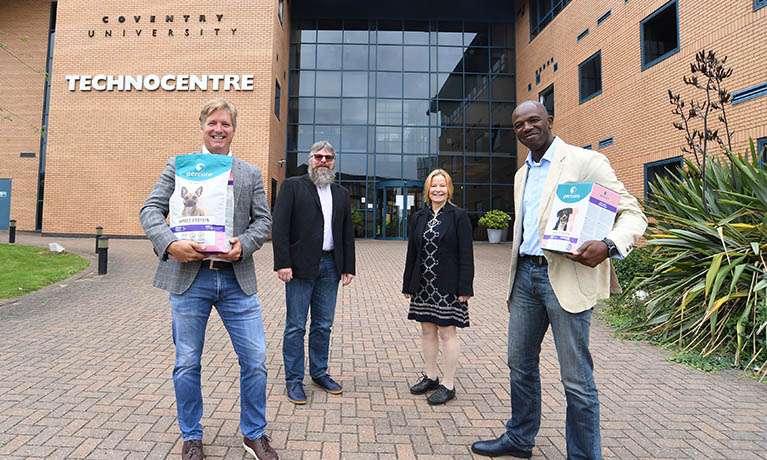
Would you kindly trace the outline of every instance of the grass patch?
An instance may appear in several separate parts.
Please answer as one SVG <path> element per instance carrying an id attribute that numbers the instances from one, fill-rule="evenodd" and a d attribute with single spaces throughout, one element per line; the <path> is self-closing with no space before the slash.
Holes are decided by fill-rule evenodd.
<path id="1" fill-rule="evenodd" d="M 83 270 L 89 266 L 89 261 L 78 255 L 63 253 L 59 254 L 50 252 L 46 249 L 40 247 L 0 244 L 0 300 L 13 298 L 36 290 L 64 279 Z"/>

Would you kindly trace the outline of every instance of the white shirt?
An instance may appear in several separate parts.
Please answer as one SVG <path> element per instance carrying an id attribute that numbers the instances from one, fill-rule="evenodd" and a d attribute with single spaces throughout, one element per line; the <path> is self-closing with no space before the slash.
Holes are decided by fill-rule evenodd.
<path id="1" fill-rule="evenodd" d="M 323 228 L 323 242 L 322 251 L 329 251 L 334 249 L 334 244 L 332 232 L 332 212 L 333 208 L 332 199 L 332 195 L 330 185 L 327 185 L 323 187 L 316 186 L 320 200 L 323 216 L 324 223 Z"/>
<path id="2" fill-rule="evenodd" d="M 204 144 L 203 145 L 201 150 L 203 154 L 211 154 L 210 150 L 209 152 L 208 150 Z M 232 156 L 232 155 L 231 146 L 227 155 L 228 156 Z"/>

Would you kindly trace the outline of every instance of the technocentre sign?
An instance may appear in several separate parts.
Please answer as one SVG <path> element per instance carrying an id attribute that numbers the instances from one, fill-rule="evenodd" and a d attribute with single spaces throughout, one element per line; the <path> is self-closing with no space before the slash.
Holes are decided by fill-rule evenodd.
<path id="1" fill-rule="evenodd" d="M 95 75 L 65 75 L 69 91 L 154 91 L 159 89 L 165 91 L 250 91 L 254 91 L 254 74 L 205 74 L 201 75 L 179 74 L 168 74 L 160 76 L 155 74 L 143 75 L 114 75 L 99 74 Z"/>

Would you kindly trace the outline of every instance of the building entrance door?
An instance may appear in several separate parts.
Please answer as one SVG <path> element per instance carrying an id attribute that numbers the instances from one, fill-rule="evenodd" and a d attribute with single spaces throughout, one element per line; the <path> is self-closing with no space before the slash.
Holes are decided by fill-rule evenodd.
<path id="1" fill-rule="evenodd" d="M 10 211 L 11 189 L 11 179 L 0 179 L 0 230 L 8 230 L 9 228 Z"/>
<path id="2" fill-rule="evenodd" d="M 407 239 L 408 221 L 414 212 L 422 207 L 423 195 L 423 182 L 415 181 L 384 181 L 376 184 L 376 229 L 375 238 L 380 239 Z"/>

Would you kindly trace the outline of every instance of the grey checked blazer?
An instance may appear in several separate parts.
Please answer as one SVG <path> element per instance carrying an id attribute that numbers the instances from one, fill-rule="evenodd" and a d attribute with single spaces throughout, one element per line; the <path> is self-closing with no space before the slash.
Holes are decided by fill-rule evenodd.
<path id="1" fill-rule="evenodd" d="M 253 256 L 254 252 L 260 248 L 270 233 L 272 219 L 268 208 L 260 169 L 240 159 L 233 158 L 234 224 L 233 235 L 239 238 L 242 246 L 242 259 L 234 264 L 234 271 L 240 287 L 248 296 L 257 293 L 257 284 Z M 183 263 L 168 256 L 166 249 L 176 238 L 166 221 L 169 210 L 169 200 L 175 188 L 175 157 L 169 159 L 163 172 L 139 213 L 141 223 L 159 258 L 159 262 L 154 281 L 154 286 L 181 295 L 190 287 L 198 272 L 202 262 L 198 261 Z M 201 154 L 201 150 L 193 153 Z"/>

